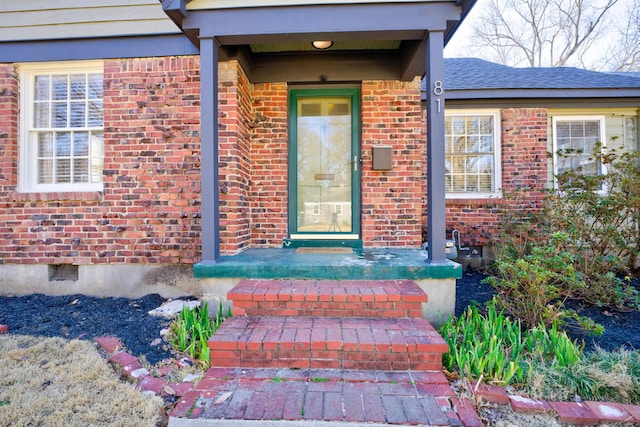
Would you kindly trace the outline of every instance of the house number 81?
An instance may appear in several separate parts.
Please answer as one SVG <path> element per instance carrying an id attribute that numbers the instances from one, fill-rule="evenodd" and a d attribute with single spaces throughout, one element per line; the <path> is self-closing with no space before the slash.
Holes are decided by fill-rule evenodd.
<path id="1" fill-rule="evenodd" d="M 442 95 L 444 90 L 442 81 L 439 80 L 435 80 L 433 84 L 433 94 L 437 96 L 441 96 Z M 441 111 L 441 102 L 440 97 L 436 99 L 437 108 L 437 112 L 440 113 Z"/>

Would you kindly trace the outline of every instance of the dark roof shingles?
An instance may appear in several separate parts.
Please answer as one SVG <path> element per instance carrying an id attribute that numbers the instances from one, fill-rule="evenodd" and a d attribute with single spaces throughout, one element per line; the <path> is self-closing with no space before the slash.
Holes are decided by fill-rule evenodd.
<path id="1" fill-rule="evenodd" d="M 605 73 L 569 67 L 541 68 L 515 68 L 475 58 L 447 58 L 445 62 L 445 85 L 447 90 L 526 89 L 603 89 L 640 88 L 640 79 L 637 73 Z"/>

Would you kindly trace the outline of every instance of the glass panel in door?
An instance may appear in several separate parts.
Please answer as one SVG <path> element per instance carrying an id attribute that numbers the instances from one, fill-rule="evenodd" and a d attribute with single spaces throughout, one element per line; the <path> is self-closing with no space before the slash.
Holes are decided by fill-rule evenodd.
<path id="1" fill-rule="evenodd" d="M 352 114 L 350 97 L 298 97 L 297 105 L 297 233 L 353 233 L 352 212 Z"/>

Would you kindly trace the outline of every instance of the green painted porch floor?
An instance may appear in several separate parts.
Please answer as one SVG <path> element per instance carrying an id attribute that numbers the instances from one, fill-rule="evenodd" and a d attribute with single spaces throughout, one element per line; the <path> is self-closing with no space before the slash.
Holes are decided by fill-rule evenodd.
<path id="1" fill-rule="evenodd" d="M 204 261 L 194 265 L 194 274 L 196 278 L 228 278 L 313 279 L 348 280 L 371 279 L 381 280 L 402 279 L 420 280 L 425 279 L 456 279 L 462 277 L 462 266 L 449 260 L 438 264 L 427 264 L 427 253 L 419 249 L 369 248 L 353 249 L 353 253 L 315 253 L 311 254 L 297 253 L 295 249 L 282 248 L 284 249 L 249 249 L 239 254 L 231 256 L 223 256 L 220 262 Z"/>

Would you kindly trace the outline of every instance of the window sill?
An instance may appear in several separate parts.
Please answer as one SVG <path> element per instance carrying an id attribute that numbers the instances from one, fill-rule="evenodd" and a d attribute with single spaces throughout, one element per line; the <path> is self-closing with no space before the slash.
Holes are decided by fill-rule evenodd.
<path id="1" fill-rule="evenodd" d="M 455 196 L 457 197 L 446 197 L 446 205 L 481 205 L 494 204 L 499 203 L 502 197 L 495 196 L 473 197 Z"/>
<path id="2" fill-rule="evenodd" d="M 103 199 L 103 191 L 81 191 L 79 192 L 24 192 L 26 193 L 18 192 L 13 192 L 11 196 L 12 201 L 32 202 L 61 201 L 89 201 L 87 202 L 100 201 Z"/>

